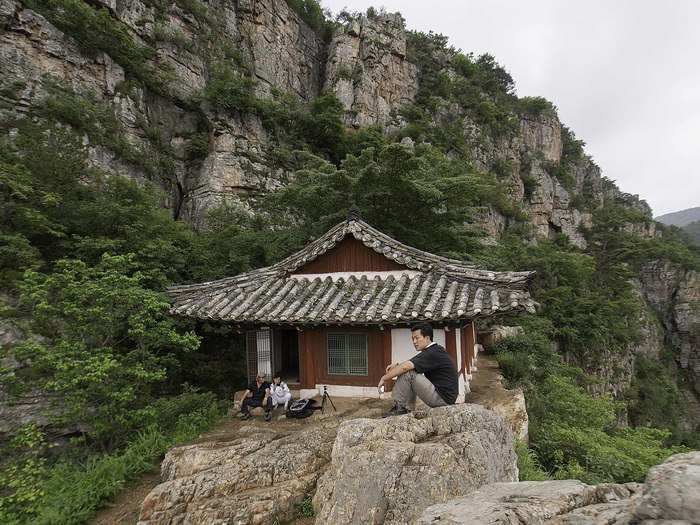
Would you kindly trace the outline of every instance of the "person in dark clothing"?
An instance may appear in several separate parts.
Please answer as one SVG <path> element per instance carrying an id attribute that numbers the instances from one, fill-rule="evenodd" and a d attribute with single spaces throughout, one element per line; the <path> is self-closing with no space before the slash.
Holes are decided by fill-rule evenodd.
<path id="1" fill-rule="evenodd" d="M 251 383 L 245 393 L 242 401 L 241 408 L 242 419 L 246 420 L 250 418 L 250 408 L 257 407 L 264 407 L 265 413 L 265 421 L 271 421 L 272 399 L 270 393 L 270 383 L 265 381 L 264 375 L 258 374 L 255 382 Z"/>
<path id="2" fill-rule="evenodd" d="M 415 409 L 416 396 L 430 407 L 436 407 L 454 404 L 458 394 L 458 374 L 455 363 L 443 347 L 432 341 L 433 331 L 429 324 L 423 323 L 411 327 L 412 340 L 415 348 L 419 353 L 409 360 L 399 363 L 391 364 L 386 367 L 386 372 L 379 381 L 379 389 L 391 378 L 399 376 L 392 391 L 394 406 L 384 417 L 405 414 Z"/>

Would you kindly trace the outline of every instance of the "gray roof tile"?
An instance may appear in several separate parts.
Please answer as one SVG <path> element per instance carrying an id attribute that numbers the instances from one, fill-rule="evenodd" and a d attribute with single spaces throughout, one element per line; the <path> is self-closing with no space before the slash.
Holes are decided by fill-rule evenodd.
<path id="1" fill-rule="evenodd" d="M 408 247 L 376 230 L 361 220 L 351 220 L 339 224 L 300 251 L 272 266 L 251 271 L 238 276 L 200 284 L 170 287 L 168 291 L 173 303 L 170 313 L 204 319 L 214 319 L 236 323 L 295 324 L 368 324 L 404 322 L 419 320 L 435 321 L 460 320 L 502 311 L 521 310 L 534 311 L 536 304 L 530 297 L 527 289 L 534 272 L 496 272 L 479 269 L 473 266 Z M 374 272 L 313 276 L 293 273 L 306 263 L 317 258 L 335 246 L 350 234 L 367 246 L 406 266 L 407 270 L 378 275 Z"/>

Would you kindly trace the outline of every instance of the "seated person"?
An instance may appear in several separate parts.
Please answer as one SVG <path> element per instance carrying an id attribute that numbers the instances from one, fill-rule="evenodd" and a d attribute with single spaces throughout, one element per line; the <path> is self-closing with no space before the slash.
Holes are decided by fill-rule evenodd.
<path id="1" fill-rule="evenodd" d="M 279 405 L 283 405 L 286 412 L 288 405 L 292 398 L 292 395 L 287 384 L 281 380 L 281 376 L 278 371 L 273 378 L 273 382 L 270 388 L 272 401 L 272 409 L 276 408 Z"/>
<path id="2" fill-rule="evenodd" d="M 399 363 L 391 364 L 386 367 L 386 372 L 381 378 L 378 384 L 380 388 L 391 378 L 399 376 L 392 391 L 394 406 L 384 417 L 405 414 L 415 409 L 416 396 L 430 407 L 436 407 L 454 404 L 458 394 L 458 373 L 454 361 L 443 347 L 432 341 L 433 333 L 432 327 L 425 322 L 411 327 L 412 342 L 418 354 L 409 360 Z"/>
<path id="3" fill-rule="evenodd" d="M 247 420 L 251 418 L 250 411 L 250 407 L 264 407 L 265 413 L 265 420 L 269 422 L 271 418 L 272 400 L 270 394 L 270 383 L 265 381 L 265 376 L 259 373 L 256 377 L 256 381 L 250 384 L 244 394 L 241 407 L 242 420 Z"/>

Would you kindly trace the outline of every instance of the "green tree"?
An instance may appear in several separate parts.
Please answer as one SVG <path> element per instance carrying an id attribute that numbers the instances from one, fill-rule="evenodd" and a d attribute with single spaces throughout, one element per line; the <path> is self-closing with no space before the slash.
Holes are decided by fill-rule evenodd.
<path id="1" fill-rule="evenodd" d="M 426 144 L 419 145 L 414 148 L 394 143 L 382 147 L 378 152 L 372 148 L 364 149 L 360 155 L 348 155 L 339 168 L 317 157 L 308 155 L 291 183 L 271 195 L 267 202 L 268 215 L 276 217 L 290 217 L 290 227 L 299 232 L 299 239 L 307 239 L 321 234 L 334 224 L 343 220 L 354 203 L 359 207 L 365 220 L 387 233 L 411 245 L 435 252 L 466 258 L 478 235 L 464 224 L 476 205 L 485 201 L 498 204 L 502 194 L 499 184 L 493 177 L 472 173 L 468 164 L 461 160 L 448 157 L 438 149 Z"/>
<path id="2" fill-rule="evenodd" d="M 62 402 L 60 420 L 65 423 L 87 425 L 89 437 L 108 449 L 122 443 L 132 431 L 152 421 L 156 415 L 150 405 L 157 394 L 162 392 L 170 370 L 178 367 L 178 353 L 193 351 L 200 343 L 193 333 L 182 330 L 167 314 L 169 303 L 163 295 L 145 288 L 147 278 L 137 270 L 132 256 L 104 256 L 95 267 L 78 260 L 62 260 L 57 262 L 55 272 L 49 275 L 28 270 L 21 285 L 21 303 L 31 317 L 31 329 L 44 339 L 25 341 L 13 349 L 17 357 L 28 361 L 39 375 L 34 386 L 58 393 Z"/>

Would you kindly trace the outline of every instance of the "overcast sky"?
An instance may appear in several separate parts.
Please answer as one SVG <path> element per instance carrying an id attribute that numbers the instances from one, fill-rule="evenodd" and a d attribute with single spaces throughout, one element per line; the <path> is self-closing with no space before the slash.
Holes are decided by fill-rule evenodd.
<path id="1" fill-rule="evenodd" d="M 352 11 L 363 11 L 370 6 L 401 12 L 409 29 L 431 30 L 448 36 L 452 45 L 466 52 L 491 53 L 513 76 L 519 96 L 544 96 L 558 107 L 560 119 L 587 143 L 586 149 L 608 178 L 615 180 L 623 191 L 639 195 L 651 205 L 656 215 L 700 205 L 700 13 L 700 0 L 432 0 L 380 0 L 376 2 L 361 0 L 322 0 L 323 6 L 336 13 L 345 7 Z"/>

